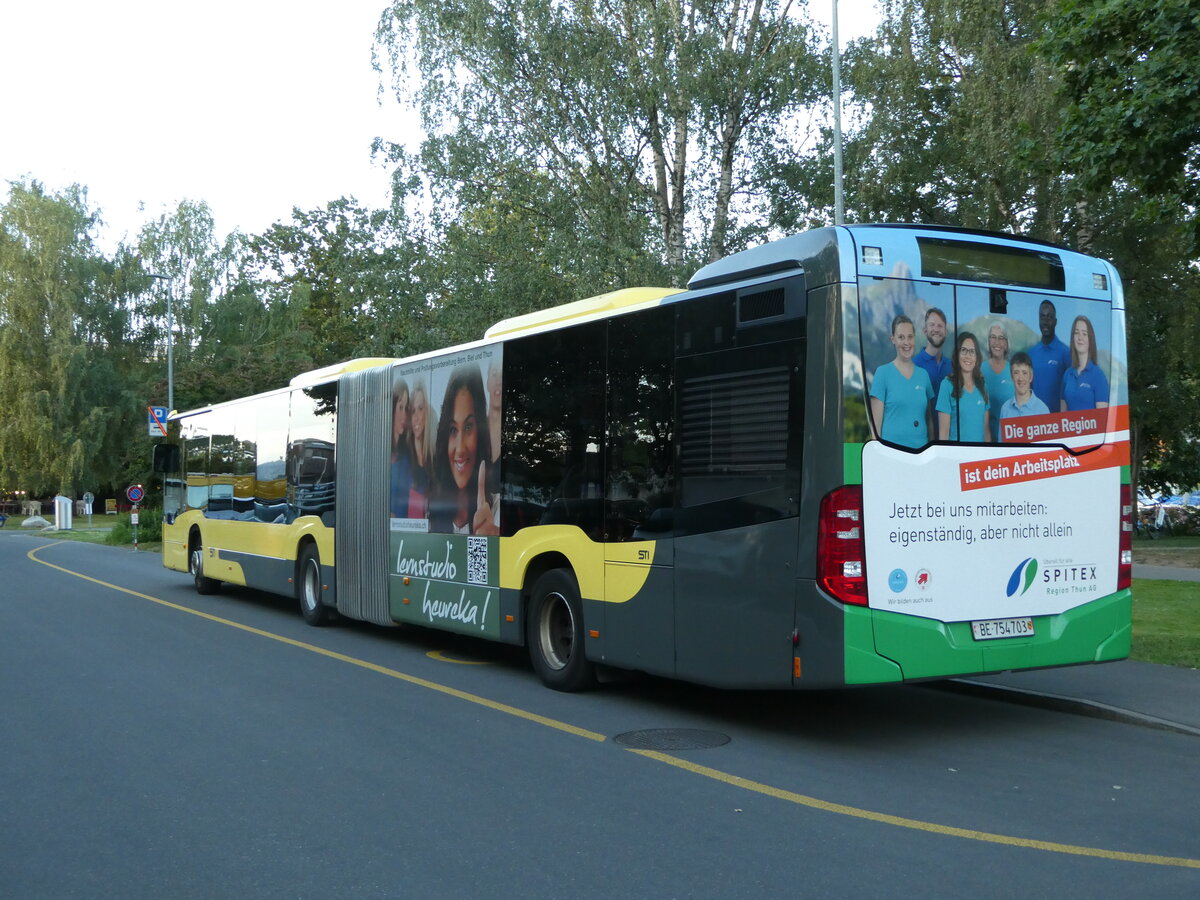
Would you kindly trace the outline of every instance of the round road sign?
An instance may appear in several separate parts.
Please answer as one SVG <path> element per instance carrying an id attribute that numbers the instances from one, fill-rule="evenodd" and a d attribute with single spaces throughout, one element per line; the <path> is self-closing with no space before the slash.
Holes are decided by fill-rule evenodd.
<path id="1" fill-rule="evenodd" d="M 129 502 L 136 505 L 144 499 L 144 488 L 140 485 L 132 485 L 127 488 L 126 495 Z"/>

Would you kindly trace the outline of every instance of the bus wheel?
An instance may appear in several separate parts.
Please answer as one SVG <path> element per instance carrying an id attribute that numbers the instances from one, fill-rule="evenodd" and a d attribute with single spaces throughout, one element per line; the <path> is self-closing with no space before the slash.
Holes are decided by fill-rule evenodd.
<path id="1" fill-rule="evenodd" d="M 596 681 L 595 667 L 585 656 L 582 606 L 575 577 L 569 569 L 552 569 L 540 576 L 534 585 L 528 610 L 526 639 L 533 667 L 545 685 L 556 690 L 571 692 L 591 688 Z"/>
<path id="2" fill-rule="evenodd" d="M 203 561 L 204 557 L 202 541 L 197 533 L 190 546 L 188 560 L 189 573 L 193 576 L 196 592 L 202 595 L 210 595 L 216 593 L 220 584 L 218 580 L 207 577 L 203 574 Z"/>
<path id="3" fill-rule="evenodd" d="M 306 622 L 310 625 L 319 627 L 329 623 L 332 618 L 332 611 L 321 602 L 322 584 L 319 555 L 315 547 L 309 544 L 302 552 L 299 563 L 299 594 L 301 614 Z"/>

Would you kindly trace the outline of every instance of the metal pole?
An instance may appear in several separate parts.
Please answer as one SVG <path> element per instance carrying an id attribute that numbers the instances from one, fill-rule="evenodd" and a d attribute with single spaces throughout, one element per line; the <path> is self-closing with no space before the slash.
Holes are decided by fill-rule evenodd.
<path id="1" fill-rule="evenodd" d="M 173 311 L 172 282 L 171 277 L 152 273 L 147 273 L 150 278 L 167 282 L 167 387 L 168 391 L 167 406 L 168 414 L 174 411 L 173 394 Z"/>
<path id="2" fill-rule="evenodd" d="M 844 225 L 843 170 L 841 116 L 840 49 L 838 30 L 838 0 L 832 0 L 832 55 L 833 89 L 834 141 L 834 187 L 835 225 Z"/>

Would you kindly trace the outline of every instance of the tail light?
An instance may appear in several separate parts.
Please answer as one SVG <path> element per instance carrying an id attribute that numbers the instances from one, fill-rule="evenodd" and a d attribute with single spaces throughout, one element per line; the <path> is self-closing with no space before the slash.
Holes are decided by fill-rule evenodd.
<path id="1" fill-rule="evenodd" d="M 817 559 L 817 579 L 820 586 L 833 597 L 843 603 L 867 606 L 867 596 L 862 489 L 860 485 L 846 485 L 831 491 L 821 501 L 818 532 Z"/>
<path id="2" fill-rule="evenodd" d="M 1132 578 L 1132 544 L 1133 522 L 1133 506 L 1132 489 L 1130 484 L 1121 484 L 1120 489 L 1120 523 L 1118 572 L 1117 589 L 1122 590 L 1130 587 Z"/>

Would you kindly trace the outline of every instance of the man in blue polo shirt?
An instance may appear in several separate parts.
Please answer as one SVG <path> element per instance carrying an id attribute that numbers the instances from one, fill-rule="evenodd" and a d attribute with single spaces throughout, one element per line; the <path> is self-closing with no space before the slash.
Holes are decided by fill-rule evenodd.
<path id="1" fill-rule="evenodd" d="M 926 339 L 926 347 L 913 357 L 913 362 L 925 370 L 929 376 L 934 398 L 938 395 L 940 383 L 951 371 L 950 361 L 943 357 L 942 350 L 947 334 L 947 321 L 945 315 L 939 308 L 930 307 L 925 314 L 923 333 Z"/>
<path id="2" fill-rule="evenodd" d="M 1064 374 L 1070 365 L 1070 352 L 1065 343 L 1058 339 L 1055 333 L 1057 322 L 1055 305 L 1049 300 L 1043 300 L 1039 309 L 1039 325 L 1042 339 L 1027 351 L 1033 366 L 1033 391 L 1050 411 L 1057 412 L 1060 408 L 1062 382 Z"/>

